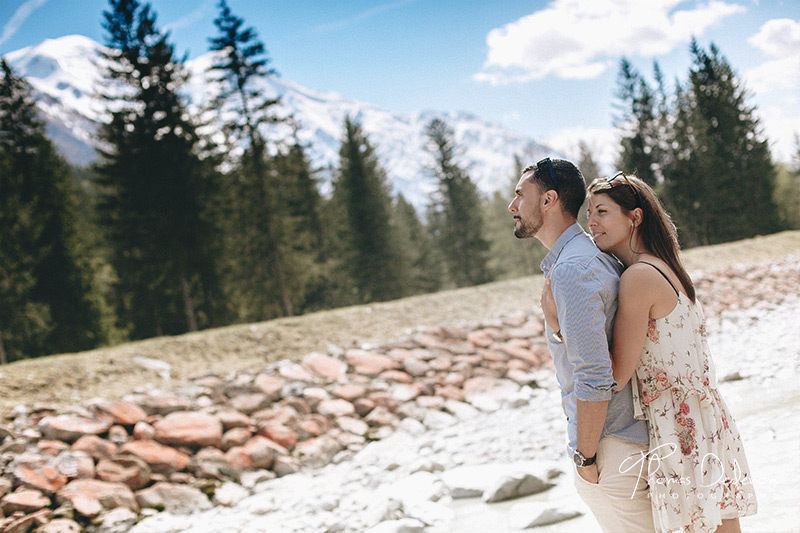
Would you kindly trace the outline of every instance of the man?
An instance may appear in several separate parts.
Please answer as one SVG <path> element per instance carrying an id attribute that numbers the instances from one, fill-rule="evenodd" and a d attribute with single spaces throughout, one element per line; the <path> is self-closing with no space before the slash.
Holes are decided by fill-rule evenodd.
<path id="1" fill-rule="evenodd" d="M 536 237 L 550 250 L 540 266 L 549 280 L 558 315 L 560 331 L 546 330 L 549 348 L 555 364 L 556 376 L 562 392 L 562 405 L 568 421 L 569 452 L 576 464 L 575 484 L 579 494 L 594 514 L 604 531 L 617 533 L 654 530 L 646 478 L 647 468 L 643 453 L 647 452 L 648 436 L 646 422 L 634 419 L 630 383 L 621 391 L 615 392 L 609 353 L 610 339 L 617 306 L 620 266 L 612 257 L 600 251 L 577 223 L 577 215 L 586 195 L 586 184 L 579 170 L 569 161 L 547 158 L 523 171 L 508 209 L 514 216 L 516 238 Z"/>

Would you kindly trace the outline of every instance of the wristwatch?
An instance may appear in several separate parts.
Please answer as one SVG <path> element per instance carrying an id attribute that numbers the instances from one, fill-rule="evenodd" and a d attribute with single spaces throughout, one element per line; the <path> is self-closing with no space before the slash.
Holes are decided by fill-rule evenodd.
<path id="1" fill-rule="evenodd" d="M 584 467 L 589 466 L 595 464 L 596 458 L 596 454 L 590 458 L 586 458 L 581 452 L 577 451 L 576 450 L 573 456 L 573 461 L 577 467 Z"/>

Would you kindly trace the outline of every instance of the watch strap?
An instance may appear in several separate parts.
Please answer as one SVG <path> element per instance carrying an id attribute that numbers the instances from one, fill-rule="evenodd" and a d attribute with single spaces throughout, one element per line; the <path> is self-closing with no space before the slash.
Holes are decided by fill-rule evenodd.
<path id="1" fill-rule="evenodd" d="M 582 453 L 576 450 L 573 457 L 573 461 L 577 467 L 583 467 L 590 466 L 595 464 L 597 456 L 595 452 L 595 455 L 589 458 L 584 457 Z"/>

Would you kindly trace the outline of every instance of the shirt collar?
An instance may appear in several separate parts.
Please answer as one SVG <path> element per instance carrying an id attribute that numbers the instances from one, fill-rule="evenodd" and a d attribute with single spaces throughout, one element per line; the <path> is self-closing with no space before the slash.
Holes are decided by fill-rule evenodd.
<path id="1" fill-rule="evenodd" d="M 546 274 L 552 268 L 566 244 L 575 237 L 585 233 L 580 225 L 576 222 L 566 229 L 558 238 L 549 252 L 542 261 L 540 265 L 541 270 Z"/>

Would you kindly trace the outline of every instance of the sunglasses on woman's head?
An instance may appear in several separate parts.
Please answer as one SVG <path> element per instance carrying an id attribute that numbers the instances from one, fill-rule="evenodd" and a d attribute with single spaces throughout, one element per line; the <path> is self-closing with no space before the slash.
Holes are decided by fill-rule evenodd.
<path id="1" fill-rule="evenodd" d="M 614 187 L 613 181 L 620 176 L 630 188 L 634 195 L 636 200 L 636 207 L 642 207 L 641 199 L 636 189 L 628 179 L 623 171 L 620 171 L 612 176 L 605 178 L 605 181 L 612 187 Z"/>

